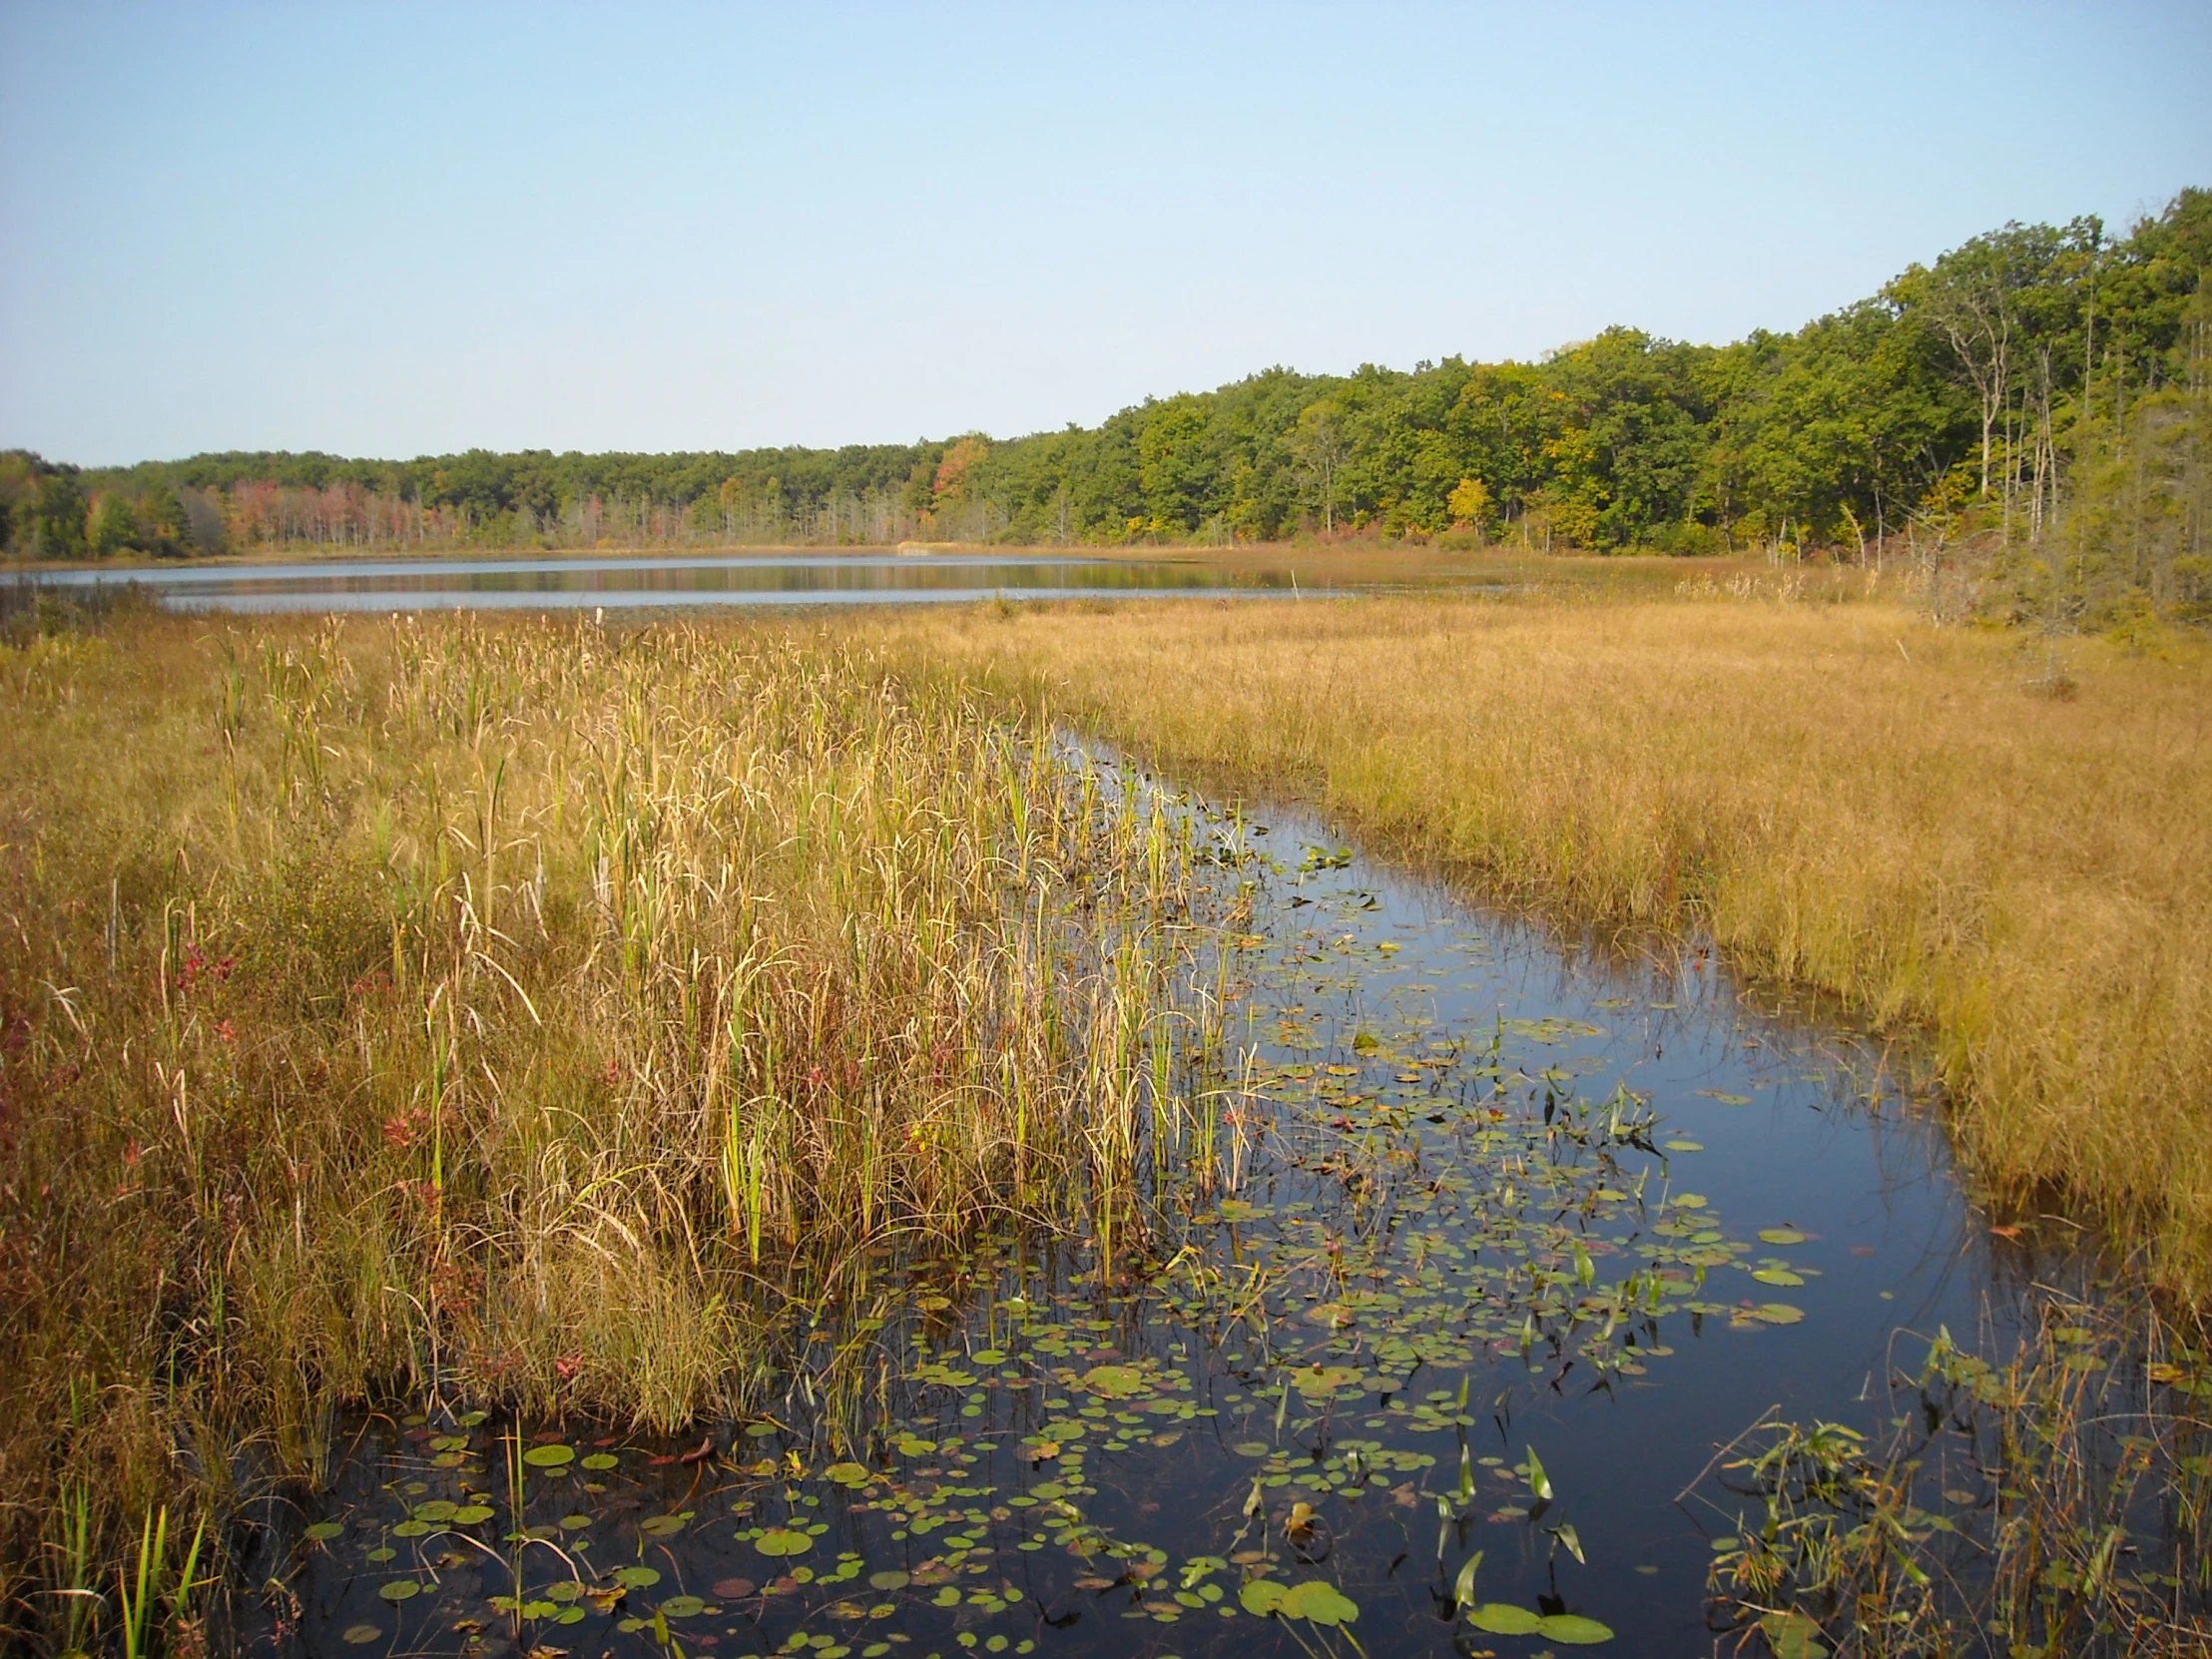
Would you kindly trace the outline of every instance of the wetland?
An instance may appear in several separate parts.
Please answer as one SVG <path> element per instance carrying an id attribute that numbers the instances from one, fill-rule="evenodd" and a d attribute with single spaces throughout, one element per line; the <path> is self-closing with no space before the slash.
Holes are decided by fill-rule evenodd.
<path id="1" fill-rule="evenodd" d="M 200 1642 L 272 1653 L 1500 1653 L 2186 1651 L 2205 1621 L 2208 1374 L 2201 1340 L 2109 1233 L 2004 1209 L 1957 1147 L 1939 1058 L 1785 978 L 1746 975 L 1697 931 L 1579 927 L 1483 903 L 1291 801 L 1150 771 L 1026 700 L 834 634 L 527 622 L 149 619 L 16 652 L 7 691 L 39 723 L 8 840 L 20 931 L 7 969 L 14 1166 L 15 1335 L 43 1366 L 14 1380 L 12 1594 L 55 1648 Z"/>

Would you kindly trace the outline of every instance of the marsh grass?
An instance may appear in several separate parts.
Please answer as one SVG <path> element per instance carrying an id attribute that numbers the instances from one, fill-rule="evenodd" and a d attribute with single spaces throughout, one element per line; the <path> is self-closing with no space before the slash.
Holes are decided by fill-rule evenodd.
<path id="1" fill-rule="evenodd" d="M 2025 1333 L 1982 1332 L 1965 1348 L 1941 1330 L 1926 1346 L 1918 1371 L 1896 1370 L 1883 1396 L 1891 1415 L 1867 1431 L 1835 1422 L 1760 1424 L 1720 1466 L 1722 1532 L 1711 1579 L 1720 1629 L 1763 1633 L 1776 1653 L 2002 1655 L 2017 1659 L 2085 1652 L 2198 1655 L 2211 1638 L 2212 1561 L 2201 1548 L 2212 1492 L 2212 1378 L 2198 1325 L 2176 1330 L 2147 1299 L 2104 1285 L 2085 1298 L 2040 1288 Z"/>
<path id="2" fill-rule="evenodd" d="M 1819 986 L 1925 1048 L 1950 1090 L 1967 1169 L 1989 1201 L 2019 1219 L 2055 1198 L 2142 1242 L 2154 1278 L 2199 1297 L 2212 1280 L 2212 679 L 2201 643 L 2171 639 L 2157 652 L 2075 641 L 2070 699 L 2034 695 L 2012 635 L 1946 627 L 1844 590 L 1732 600 L 1718 587 L 1710 599 L 1373 600 L 1153 608 L 1103 618 L 1068 610 L 899 617 L 869 625 L 902 658 L 1054 712 L 1225 792 L 1311 801 L 1376 846 L 1578 923 L 1657 927 L 1716 942 L 1741 970 Z"/>
<path id="3" fill-rule="evenodd" d="M 133 616 L 99 630 L 26 628 L 0 655 L 0 1559 L 9 1634 L 61 1651 L 118 1645 L 143 1653 L 203 1630 L 196 1580 L 226 1571 L 240 1506 L 324 1477 L 340 1404 L 385 1392 L 607 1415 L 666 1430 L 763 1388 L 790 1329 L 864 1286 L 886 1246 L 921 1258 L 989 1229 L 1081 1232 L 1109 1259 L 1134 1226 L 1149 1137 L 1191 1118 L 1157 1090 L 1187 895 L 1188 849 L 1160 811 L 1070 765 L 1034 721 L 942 687 L 905 692 L 866 653 L 790 634 L 470 621 L 238 625 Z"/>

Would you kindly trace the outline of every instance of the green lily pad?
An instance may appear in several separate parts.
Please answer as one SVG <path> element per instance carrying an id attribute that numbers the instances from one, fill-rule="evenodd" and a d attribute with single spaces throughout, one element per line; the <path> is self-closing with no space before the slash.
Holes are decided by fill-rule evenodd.
<path id="1" fill-rule="evenodd" d="M 1751 1276 L 1757 1281 L 1772 1286 L 1785 1288 L 1802 1286 L 1805 1282 L 1802 1276 L 1785 1268 L 1771 1267 L 1755 1270 Z"/>
<path id="2" fill-rule="evenodd" d="M 1337 1626 L 1354 1621 L 1358 1616 L 1358 1606 L 1325 1580 L 1316 1579 L 1300 1583 L 1288 1589 L 1276 1605 L 1275 1612 L 1280 1617 L 1305 1619 L 1318 1625 Z"/>
<path id="3" fill-rule="evenodd" d="M 1778 1659 L 1826 1659 L 1829 1650 L 1820 1639 L 1822 1632 L 1820 1625 L 1808 1616 L 1793 1611 L 1764 1614 L 1759 1623 Z"/>
<path id="4" fill-rule="evenodd" d="M 414 1538 L 427 1535 L 432 1529 L 428 1522 L 412 1518 L 400 1522 L 391 1528 L 393 1535 L 404 1538 Z"/>
<path id="5" fill-rule="evenodd" d="M 1145 1375 L 1139 1368 L 1123 1365 L 1102 1365 L 1091 1369 L 1082 1379 L 1084 1386 L 1107 1398 L 1126 1398 L 1145 1391 L 1147 1384 Z"/>
<path id="6" fill-rule="evenodd" d="M 612 1469 L 618 1466 L 619 1458 L 613 1454 L 602 1450 L 583 1456 L 580 1461 L 583 1468 L 594 1471 L 603 1471 Z"/>
<path id="7" fill-rule="evenodd" d="M 1273 1448 L 1267 1442 L 1254 1440 L 1236 1442 L 1231 1449 L 1238 1455 L 1249 1457 L 1266 1457 Z"/>
<path id="8" fill-rule="evenodd" d="M 551 1443 L 530 1447 L 523 1452 L 522 1459 L 528 1465 L 543 1468 L 565 1467 L 575 1459 L 576 1453 L 573 1447 L 563 1444 Z"/>
<path id="9" fill-rule="evenodd" d="M 460 1525 L 471 1525 L 480 1523 L 490 1518 L 493 1512 L 492 1508 L 487 1505 L 471 1503 L 457 1506 L 451 1517 L 452 1523 Z"/>
<path id="10" fill-rule="evenodd" d="M 1614 1631 L 1601 1622 L 1578 1615 L 1563 1614 L 1543 1617 L 1537 1624 L 1535 1633 L 1566 1645 L 1593 1645 L 1613 1639 Z"/>
<path id="11" fill-rule="evenodd" d="M 662 1576 L 658 1569 L 641 1565 L 627 1565 L 615 1569 L 610 1576 L 618 1583 L 630 1589 L 644 1589 L 658 1583 Z"/>
<path id="12" fill-rule="evenodd" d="M 870 1471 L 863 1465 L 856 1462 L 840 1462 L 830 1466 L 825 1472 L 825 1477 L 838 1484 L 851 1488 L 856 1488 L 866 1484 L 871 1477 Z"/>
<path id="13" fill-rule="evenodd" d="M 771 1528 L 755 1540 L 755 1548 L 762 1554 L 774 1557 L 796 1556 L 811 1551 L 813 1538 L 806 1532 L 790 1528 Z"/>
<path id="14" fill-rule="evenodd" d="M 343 1530 L 343 1523 L 333 1520 L 327 1520 L 313 1524 L 304 1529 L 304 1537 L 311 1540 L 321 1541 L 338 1536 Z"/>
<path id="15" fill-rule="evenodd" d="M 910 1581 L 910 1574 L 899 1570 L 892 1569 L 873 1572 L 868 1575 L 868 1582 L 874 1589 L 885 1592 L 892 1591 L 905 1587 Z"/>
<path id="16" fill-rule="evenodd" d="M 341 1634 L 341 1640 L 350 1645 L 366 1645 L 381 1640 L 385 1633 L 379 1626 L 363 1623 L 347 1627 Z"/>
<path id="17" fill-rule="evenodd" d="M 1260 1616 L 1271 1614 L 1283 1599 L 1289 1587 L 1278 1581 L 1263 1578 L 1248 1581 L 1239 1590 L 1239 1602 L 1247 1612 Z"/>
<path id="18" fill-rule="evenodd" d="M 638 1530 L 647 1536 L 660 1537 L 671 1536 L 682 1530 L 691 1513 L 687 1511 L 681 1514 L 666 1514 L 649 1517 L 640 1521 Z"/>
<path id="19" fill-rule="evenodd" d="M 702 1612 L 706 1604 L 701 1597 L 686 1594 L 670 1597 L 659 1604 L 658 1611 L 668 1618 L 683 1618 L 695 1616 Z"/>
<path id="20" fill-rule="evenodd" d="M 419 1582 L 411 1579 L 405 1579 L 388 1582 L 380 1586 L 377 1592 L 382 1599 L 395 1604 L 409 1600 L 420 1594 L 423 1588 Z"/>
<path id="21" fill-rule="evenodd" d="M 414 1518 L 432 1522 L 443 1522 L 451 1520 L 457 1511 L 458 1505 L 448 1500 L 434 1500 L 418 1506 L 414 1511 Z"/>
<path id="22" fill-rule="evenodd" d="M 1782 1326 L 1795 1325 L 1805 1318 L 1803 1311 L 1791 1305 L 1780 1303 L 1769 1303 L 1752 1310 L 1756 1318 L 1767 1323 Z"/>
<path id="23" fill-rule="evenodd" d="M 1522 1635 L 1535 1632 L 1542 1622 L 1541 1617 L 1532 1610 L 1509 1604 L 1486 1603 L 1467 1610 L 1468 1621 L 1485 1632 L 1502 1635 Z"/>
<path id="24" fill-rule="evenodd" d="M 1792 1246 L 1808 1242 L 1809 1235 L 1795 1228 L 1785 1226 L 1760 1230 L 1758 1234 L 1760 1241 L 1779 1246 Z"/>

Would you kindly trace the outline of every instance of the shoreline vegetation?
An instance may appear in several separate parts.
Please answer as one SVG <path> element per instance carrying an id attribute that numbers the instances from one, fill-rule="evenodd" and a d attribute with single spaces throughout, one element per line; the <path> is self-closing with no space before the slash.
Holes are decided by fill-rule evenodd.
<path id="1" fill-rule="evenodd" d="M 1242 548 L 1313 538 L 1436 552 L 1747 554 L 1773 563 L 1838 562 L 1885 571 L 1901 563 L 1960 574 L 1997 610 L 2102 623 L 2144 613 L 2196 621 L 2212 614 L 2212 192 L 2190 189 L 2116 239 L 2092 216 L 2060 226 L 2010 224 L 1900 275 L 1875 295 L 1785 334 L 1761 330 L 1726 346 L 1689 345 L 1618 326 L 1529 363 L 1443 361 L 1315 376 L 1275 367 L 1210 392 L 1149 398 L 1099 423 L 1002 440 L 977 432 L 917 443 L 651 455 L 472 451 L 397 461 L 256 451 L 85 469 L 18 450 L 0 456 L 0 548 L 33 562 L 211 556 L 260 549 L 356 554 L 769 547 Z"/>

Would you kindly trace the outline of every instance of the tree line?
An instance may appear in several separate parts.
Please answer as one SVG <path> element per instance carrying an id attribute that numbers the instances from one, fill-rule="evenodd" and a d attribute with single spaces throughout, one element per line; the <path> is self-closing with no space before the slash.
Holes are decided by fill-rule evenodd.
<path id="1" fill-rule="evenodd" d="M 1902 274 L 1871 297 L 1784 334 L 1762 330 L 1722 347 L 1682 343 L 1619 326 L 1530 363 L 1431 362 L 1320 377 L 1275 367 L 1214 391 L 1149 399 L 1100 423 L 998 441 L 981 434 L 909 444 L 651 455 L 481 451 L 389 463 L 316 454 L 231 453 L 83 470 L 17 451 L 0 458 L 0 533 L 18 556 L 66 558 L 305 547 L 878 544 L 908 540 L 1115 545 L 1240 543 L 1312 535 L 1512 544 L 1534 550 L 1815 553 L 1879 560 L 1903 538 L 1916 550 L 1994 546 L 2071 582 L 2131 586 L 2167 609 L 2212 601 L 2204 559 L 2212 192 L 2191 189 L 2117 239 L 2093 216 L 2061 226 L 2010 224 Z"/>

